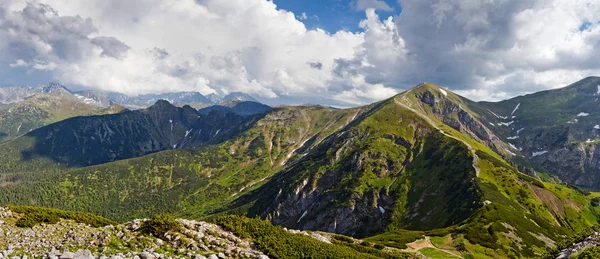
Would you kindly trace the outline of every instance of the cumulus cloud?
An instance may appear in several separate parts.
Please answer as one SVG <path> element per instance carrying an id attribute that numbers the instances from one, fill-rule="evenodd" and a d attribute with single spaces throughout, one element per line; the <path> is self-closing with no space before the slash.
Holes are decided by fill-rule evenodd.
<path id="1" fill-rule="evenodd" d="M 543 0 L 527 1 L 513 0 L 491 1 L 463 1 L 437 0 L 431 1 L 401 0 L 403 11 L 396 23 L 412 62 L 398 68 L 406 72 L 401 75 L 404 82 L 432 81 L 449 87 L 475 99 L 499 99 L 534 91 L 563 86 L 587 76 L 600 74 L 600 62 L 594 62 L 594 53 L 600 53 L 600 24 L 596 23 L 588 27 L 586 31 L 579 31 L 580 26 L 586 21 L 597 21 L 600 13 L 600 4 L 584 0 Z"/>
<path id="2" fill-rule="evenodd" d="M 600 65 L 596 57 L 600 50 L 600 4 L 584 0 L 502 0 L 498 1 L 416 0 L 399 0 L 403 10 L 399 16 L 379 17 L 377 10 L 394 10 L 382 1 L 362 0 L 354 2 L 355 8 L 365 11 L 365 19 L 359 23 L 360 32 L 339 31 L 331 33 L 318 29 L 310 30 L 300 21 L 310 16 L 278 9 L 271 0 L 183 0 L 177 1 L 155 0 L 99 0 L 79 1 L 57 0 L 4 0 L 0 5 L 0 81 L 20 84 L 19 80 L 34 78 L 59 80 L 66 84 L 131 94 L 195 90 L 204 94 L 240 91 L 254 95 L 270 103 L 319 103 L 343 106 L 363 104 L 385 98 L 424 81 L 436 83 L 474 99 L 501 99 L 528 92 L 563 86 L 589 75 L 600 75 Z"/>

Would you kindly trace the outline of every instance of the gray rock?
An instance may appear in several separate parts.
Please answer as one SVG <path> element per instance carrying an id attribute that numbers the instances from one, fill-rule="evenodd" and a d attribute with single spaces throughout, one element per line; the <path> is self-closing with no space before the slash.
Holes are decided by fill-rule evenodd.
<path id="1" fill-rule="evenodd" d="M 142 259 L 156 259 L 156 256 L 153 254 L 149 252 L 145 251 L 141 253 L 139 257 Z"/>
<path id="2" fill-rule="evenodd" d="M 74 259 L 75 257 L 75 253 L 69 252 L 70 251 L 66 251 L 62 254 L 61 254 L 59 258 L 62 259 Z"/>
<path id="3" fill-rule="evenodd" d="M 213 254 L 209 256 L 208 259 L 218 259 L 218 256 L 214 254 Z"/>
<path id="4" fill-rule="evenodd" d="M 133 257 L 133 259 L 140 259 L 140 257 L 136 255 L 136 256 Z"/>
<path id="5" fill-rule="evenodd" d="M 218 258 L 225 259 L 226 257 L 224 253 L 218 253 L 217 257 L 218 255 Z"/>
<path id="6" fill-rule="evenodd" d="M 78 250 L 75 255 L 74 259 L 95 259 L 95 258 L 89 250 Z"/>
<path id="7" fill-rule="evenodd" d="M 194 259 L 207 259 L 205 256 L 199 255 L 198 254 L 194 256 Z"/>
<path id="8" fill-rule="evenodd" d="M 125 258 L 120 255 L 113 255 L 109 258 L 112 259 L 123 259 Z"/>
<path id="9" fill-rule="evenodd" d="M 266 255 L 260 255 L 256 258 L 259 259 L 271 259 Z"/>

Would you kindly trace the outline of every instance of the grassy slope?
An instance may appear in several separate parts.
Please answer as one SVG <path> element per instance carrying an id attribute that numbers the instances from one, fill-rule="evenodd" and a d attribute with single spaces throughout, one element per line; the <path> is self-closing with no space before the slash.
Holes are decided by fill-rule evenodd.
<path id="1" fill-rule="evenodd" d="M 295 107 L 277 109 L 271 112 L 251 129 L 231 140 L 221 144 L 193 150 L 175 151 L 166 151 L 138 158 L 84 168 L 63 171 L 59 168 L 43 169 L 39 171 L 16 172 L 12 171 L 3 181 L 4 188 L 0 188 L 0 202 L 17 204 L 47 206 L 73 210 L 88 211 L 118 220 L 147 217 L 158 211 L 176 212 L 180 215 L 192 218 L 197 218 L 219 210 L 222 206 L 239 195 L 255 188 L 294 158 L 292 151 L 298 149 L 298 153 L 306 151 L 299 147 L 306 141 L 305 146 L 317 143 L 326 136 L 348 123 L 360 111 L 359 109 L 337 110 L 320 107 Z"/>
<path id="2" fill-rule="evenodd" d="M 463 223 L 454 231 L 458 236 L 454 241 L 456 247 L 464 246 L 474 257 L 498 256 L 507 257 L 518 256 L 534 257 L 539 256 L 550 247 L 556 247 L 567 236 L 571 236 L 596 224 L 600 209 L 589 205 L 593 195 L 587 196 L 583 193 L 563 185 L 541 182 L 519 172 L 489 148 L 444 124 L 424 105 L 410 95 L 402 101 L 408 101 L 410 106 L 425 114 L 445 132 L 470 144 L 479 156 L 480 177 L 477 178 L 477 184 L 483 195 L 483 199 L 492 203 L 485 206 Z M 430 84 L 426 90 L 433 91 L 440 91 Z M 388 234 L 383 234 L 386 240 L 390 238 Z M 452 97 L 453 93 L 447 93 Z"/>

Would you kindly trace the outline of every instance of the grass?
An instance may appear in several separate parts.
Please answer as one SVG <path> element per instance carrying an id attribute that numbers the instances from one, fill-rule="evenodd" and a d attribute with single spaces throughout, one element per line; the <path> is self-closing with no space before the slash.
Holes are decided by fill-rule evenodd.
<path id="1" fill-rule="evenodd" d="M 430 239 L 433 245 L 437 247 L 437 248 L 441 248 L 445 249 L 449 248 L 453 248 L 451 244 L 451 235 L 448 235 L 440 237 L 436 236 L 431 236 Z"/>
<path id="2" fill-rule="evenodd" d="M 255 245 L 258 249 L 272 258 L 377 258 L 408 258 L 413 256 L 404 253 L 394 254 L 385 253 L 377 249 L 353 244 L 344 245 L 340 244 L 328 244 L 302 234 L 293 234 L 278 226 L 274 226 L 268 221 L 237 216 L 230 215 L 215 218 L 214 221 L 218 225 L 242 238 L 249 238 L 253 240 Z M 346 244 L 347 240 L 339 242 Z"/>
<path id="3" fill-rule="evenodd" d="M 108 219 L 87 213 L 81 212 L 76 212 L 64 211 L 56 209 L 26 206 L 16 206 L 8 205 L 9 209 L 13 212 L 21 215 L 21 218 L 17 220 L 16 225 L 20 227 L 32 227 L 43 223 L 48 224 L 55 224 L 61 219 L 72 220 L 78 223 L 88 224 L 93 227 L 101 227 L 109 225 L 116 225 L 117 223 Z"/>
<path id="4" fill-rule="evenodd" d="M 428 248 L 423 248 L 419 250 L 419 252 L 431 259 L 450 259 L 461 258 L 456 256 L 455 256 L 443 251 L 434 248 L 426 247 Z"/>
<path id="5" fill-rule="evenodd" d="M 408 248 L 407 244 L 415 241 L 424 237 L 424 232 L 420 231 L 396 230 L 397 231 L 392 231 L 373 236 L 363 240 L 370 242 L 400 249 L 404 249 Z"/>

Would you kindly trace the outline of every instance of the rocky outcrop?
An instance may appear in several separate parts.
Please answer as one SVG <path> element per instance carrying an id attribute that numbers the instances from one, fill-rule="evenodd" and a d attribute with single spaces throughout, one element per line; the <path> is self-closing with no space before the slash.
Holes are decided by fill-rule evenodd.
<path id="1" fill-rule="evenodd" d="M 218 226 L 210 223 L 179 219 L 182 229 L 177 232 L 168 232 L 161 240 L 141 230 L 141 225 L 147 220 L 135 220 L 119 225 L 96 228 L 70 221 L 62 220 L 55 224 L 44 224 L 28 228 L 17 227 L 15 223 L 20 216 L 6 208 L 0 208 L 0 250 L 0 258 L 23 259 L 31 258 L 70 259 L 90 259 L 94 258 L 107 259 L 119 259 L 132 258 L 137 259 L 192 258 L 196 259 L 209 258 L 259 258 L 264 259 L 268 257 L 253 247 L 252 243 L 223 230 Z"/>

